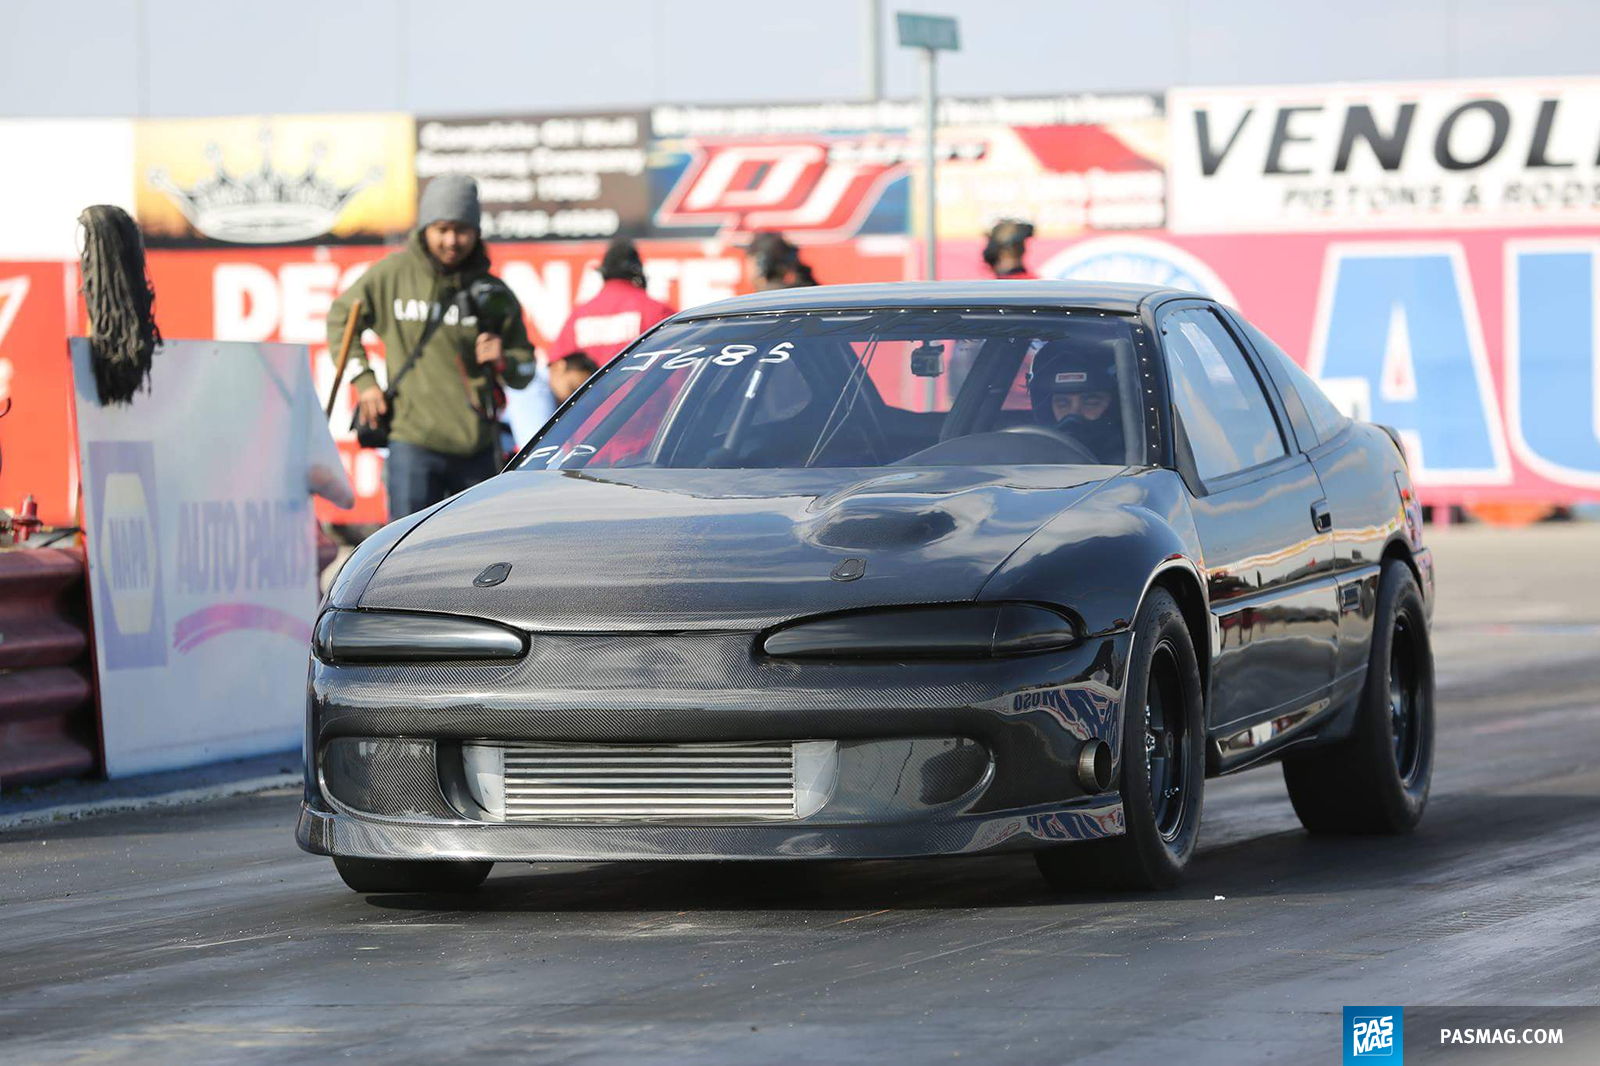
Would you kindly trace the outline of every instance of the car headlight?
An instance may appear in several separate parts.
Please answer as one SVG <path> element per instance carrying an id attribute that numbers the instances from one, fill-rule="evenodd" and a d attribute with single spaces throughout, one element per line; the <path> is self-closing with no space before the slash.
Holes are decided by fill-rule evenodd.
<path id="1" fill-rule="evenodd" d="M 774 631 L 763 640 L 763 650 L 774 657 L 883 659 L 988 658 L 1052 651 L 1071 647 L 1079 641 L 1078 625 L 1063 613 L 1036 604 L 1002 603 L 860 611 L 796 624 Z"/>
<path id="2" fill-rule="evenodd" d="M 318 659 L 327 663 L 425 662 L 521 658 L 529 647 L 527 634 L 487 620 L 414 612 L 339 610 L 324 611 L 314 630 L 312 648 Z"/>

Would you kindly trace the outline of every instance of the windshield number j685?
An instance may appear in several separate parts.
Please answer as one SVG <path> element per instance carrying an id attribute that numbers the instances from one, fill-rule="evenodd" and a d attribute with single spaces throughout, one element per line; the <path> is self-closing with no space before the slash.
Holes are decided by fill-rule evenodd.
<path id="1" fill-rule="evenodd" d="M 710 355 L 706 346 L 633 353 L 626 357 L 630 362 L 617 368 L 617 372 L 645 371 L 655 367 L 671 371 L 688 368 L 707 360 L 713 365 L 726 368 L 739 366 L 748 358 L 757 354 L 758 346 L 746 344 L 725 344 L 715 355 Z M 786 341 L 775 345 L 756 360 L 761 363 L 780 363 L 789 360 L 794 343 Z"/>

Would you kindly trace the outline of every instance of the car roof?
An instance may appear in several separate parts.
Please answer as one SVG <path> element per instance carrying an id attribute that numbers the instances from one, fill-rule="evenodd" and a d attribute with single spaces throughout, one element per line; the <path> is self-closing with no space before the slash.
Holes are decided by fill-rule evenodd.
<path id="1" fill-rule="evenodd" d="M 1050 280 L 967 280 L 940 282 L 899 282 L 815 286 L 759 292 L 692 307 L 676 316 L 679 321 L 737 314 L 846 309 L 965 307 L 1090 310 L 1133 315 L 1152 296 L 1201 295 L 1150 285 Z"/>

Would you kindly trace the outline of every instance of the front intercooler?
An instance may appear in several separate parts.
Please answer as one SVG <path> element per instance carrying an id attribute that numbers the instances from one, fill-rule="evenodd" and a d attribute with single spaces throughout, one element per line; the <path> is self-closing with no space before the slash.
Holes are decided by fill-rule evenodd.
<path id="1" fill-rule="evenodd" d="M 586 746 L 555 744 L 525 744 L 485 750 L 486 746 L 466 745 L 469 768 L 498 756 L 503 770 L 503 809 L 505 821 L 668 819 L 791 819 L 796 817 L 796 743 L 730 745 L 695 744 Z M 486 810 L 495 810 L 492 786 L 484 788 Z M 472 785 L 493 775 L 468 773 Z"/>

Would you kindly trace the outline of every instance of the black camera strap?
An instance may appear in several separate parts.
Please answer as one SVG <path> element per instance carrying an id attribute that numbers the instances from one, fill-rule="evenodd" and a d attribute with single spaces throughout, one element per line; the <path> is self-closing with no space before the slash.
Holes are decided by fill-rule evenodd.
<path id="1" fill-rule="evenodd" d="M 423 349 L 442 321 L 443 313 L 443 305 L 437 302 L 431 302 L 430 313 L 433 308 L 440 308 L 437 315 L 431 313 L 418 339 L 412 348 L 406 363 L 391 380 L 384 393 L 386 404 L 391 410 L 401 381 L 419 361 Z"/>
<path id="2" fill-rule="evenodd" d="M 351 429 L 355 432 L 359 445 L 364 448 L 383 448 L 389 445 L 389 428 L 394 415 L 394 404 L 401 381 L 419 361 L 424 347 L 442 320 L 443 312 L 442 306 L 436 301 L 430 300 L 430 315 L 416 342 L 411 349 L 407 362 L 393 375 L 383 393 L 385 401 L 385 410 L 372 425 L 361 422 L 359 405 L 352 414 Z M 432 312 L 432 307 L 440 307 L 439 313 L 436 317 Z"/>

